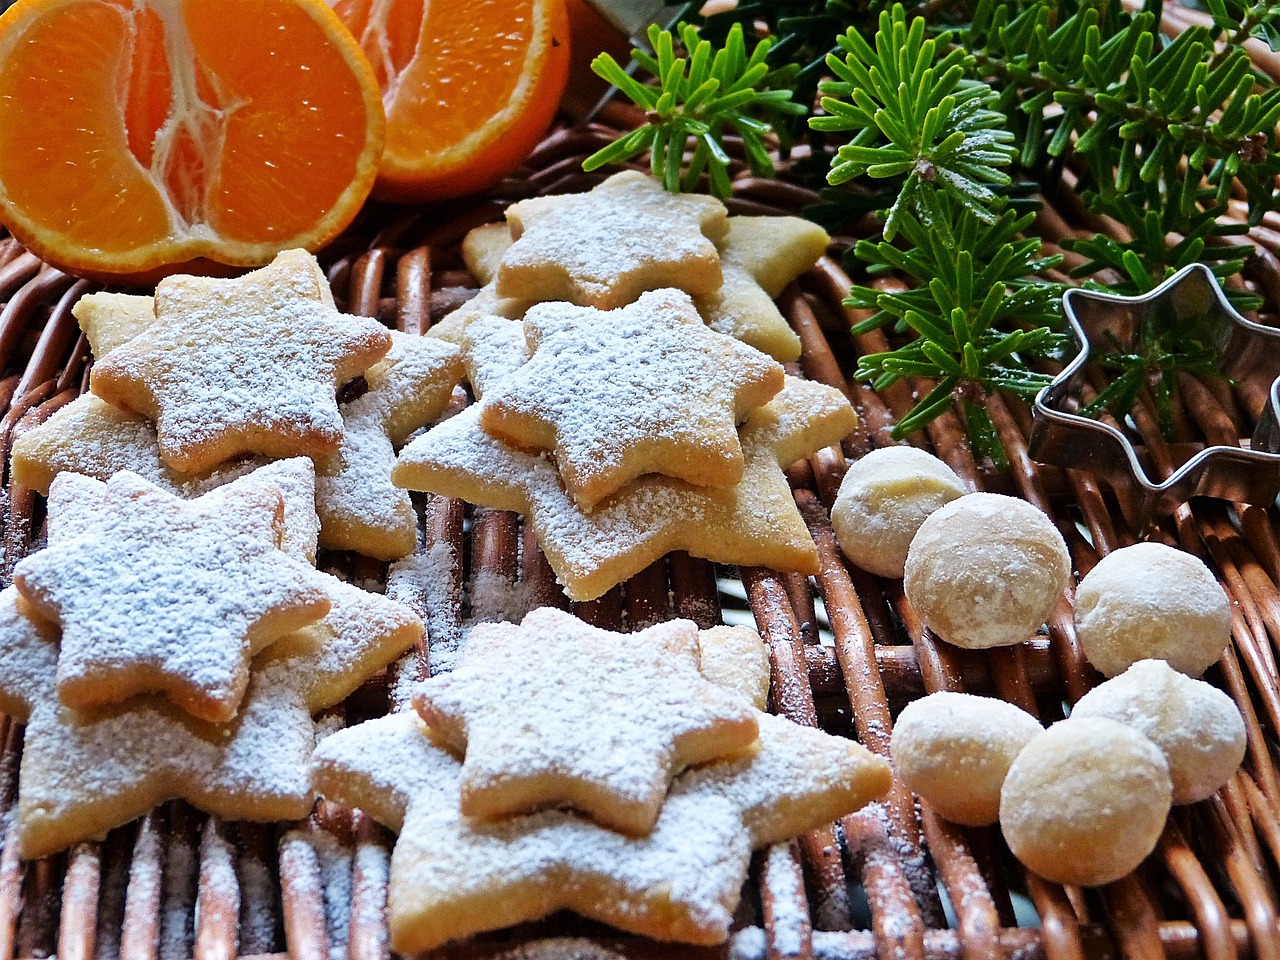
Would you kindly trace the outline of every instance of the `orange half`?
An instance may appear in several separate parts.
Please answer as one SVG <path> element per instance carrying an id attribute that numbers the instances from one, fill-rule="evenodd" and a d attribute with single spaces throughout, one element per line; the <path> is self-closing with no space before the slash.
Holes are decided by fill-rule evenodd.
<path id="1" fill-rule="evenodd" d="M 403 201 L 451 197 L 480 190 L 513 171 L 536 145 L 555 114 L 569 73 L 568 22 L 565 0 L 335 0 L 334 9 L 361 44 L 381 84 L 388 123 L 386 146 L 374 196 Z"/>
<path id="2" fill-rule="evenodd" d="M 286 247 L 319 248 L 351 221 L 373 185 L 385 130 L 377 81 L 358 46 L 322 0 L 21 0 L 0 19 L 0 219 L 30 250 L 71 272 L 100 278 L 153 278 L 204 258 L 229 265 L 262 265 Z"/>

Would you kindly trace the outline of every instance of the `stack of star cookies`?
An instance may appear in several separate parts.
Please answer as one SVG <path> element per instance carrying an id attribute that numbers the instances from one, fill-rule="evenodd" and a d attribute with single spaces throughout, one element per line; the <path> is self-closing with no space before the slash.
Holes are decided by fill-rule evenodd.
<path id="1" fill-rule="evenodd" d="M 625 636 L 594 628 L 562 611 L 542 607 L 521 622 L 477 625 L 454 672 L 423 682 L 414 695 L 415 708 L 333 734 L 317 747 L 314 770 L 317 789 L 329 798 L 361 809 L 400 834 L 391 859 L 387 912 L 393 950 L 406 954 L 569 909 L 634 933 L 671 941 L 712 945 L 726 940 L 752 850 L 781 841 L 850 813 L 889 791 L 890 766 L 855 743 L 763 712 L 770 667 L 761 638 L 746 628 L 699 629 L 690 621 L 676 620 Z"/>
<path id="2" fill-rule="evenodd" d="M 160 282 L 154 297 L 100 293 L 83 297 L 74 308 L 95 357 L 88 394 L 74 400 L 15 441 L 12 457 L 13 480 L 45 494 L 59 471 L 72 471 L 105 480 L 119 470 L 129 469 L 173 493 L 190 497 L 264 462 L 303 455 L 316 464 L 320 545 L 389 560 L 407 555 L 415 545 L 416 517 L 408 495 L 389 481 L 396 447 L 440 414 L 463 371 L 458 349 L 442 341 L 387 331 L 377 320 L 340 314 L 315 259 L 304 251 L 287 251 L 268 266 L 231 281 L 176 275 Z"/>
<path id="3" fill-rule="evenodd" d="M 728 218 L 723 204 L 709 197 L 672 195 L 646 175 L 624 171 L 587 194 L 524 200 L 507 210 L 507 224 L 473 230 L 463 247 L 468 263 L 486 286 L 432 332 L 459 344 L 478 404 L 406 445 L 392 475 L 396 484 L 525 514 L 565 592 L 574 600 L 590 600 L 677 548 L 720 562 L 816 573 L 817 553 L 793 501 L 783 468 L 844 437 L 854 427 L 854 412 L 840 391 L 787 376 L 780 360 L 795 360 L 800 344 L 770 299 L 826 249 L 824 231 L 797 218 Z"/>
<path id="4" fill-rule="evenodd" d="M 421 639 L 423 625 L 408 609 L 316 570 L 315 472 L 308 458 L 291 458 L 267 465 L 194 499 L 182 499 L 138 475 L 123 470 L 104 482 L 66 471 L 52 481 L 48 504 L 48 547 L 16 564 L 12 586 L 0 593 L 0 709 L 26 725 L 18 788 L 17 835 L 21 856 L 33 859 L 102 835 L 174 797 L 225 818 L 270 821 L 306 817 L 314 802 L 309 766 L 316 735 L 313 714 L 340 702 L 367 678 Z"/>

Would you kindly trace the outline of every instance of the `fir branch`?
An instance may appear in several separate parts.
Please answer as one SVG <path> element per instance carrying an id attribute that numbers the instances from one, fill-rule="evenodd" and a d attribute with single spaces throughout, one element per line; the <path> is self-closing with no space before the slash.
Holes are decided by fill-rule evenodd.
<path id="1" fill-rule="evenodd" d="M 695 190 L 705 173 L 713 194 L 724 199 L 733 193 L 728 171 L 730 160 L 722 139 L 730 130 L 741 137 L 748 165 L 756 175 L 773 176 L 774 169 L 765 140 L 778 118 L 805 113 L 806 107 L 792 101 L 789 87 L 792 71 L 771 71 L 765 60 L 773 42 L 765 38 L 748 54 L 739 24 L 729 31 L 724 46 L 718 49 L 708 40 L 700 39 L 696 26 L 681 24 L 678 29 L 687 57 L 677 57 L 674 34 L 651 26 L 648 35 L 655 55 L 634 48 L 631 58 L 659 82 L 655 87 L 635 80 L 607 53 L 600 54 L 591 64 L 593 70 L 645 109 L 649 122 L 587 158 L 582 167 L 588 171 L 650 152 L 652 173 L 672 192 Z"/>
<path id="2" fill-rule="evenodd" d="M 938 47 L 948 36 L 925 39 L 925 19 L 914 18 L 909 28 L 901 4 L 881 14 L 874 48 L 852 28 L 837 39 L 844 59 L 832 54 L 826 64 L 837 79 L 820 84 L 824 115 L 810 119 L 810 127 L 826 133 L 856 131 L 853 139 L 839 150 L 827 180 L 835 186 L 864 175 L 874 178 L 898 178 L 901 182 L 897 199 L 887 212 L 884 234 L 891 241 L 904 214 L 911 211 L 927 222 L 943 220 L 940 195 L 944 194 L 968 208 L 979 219 L 991 220 L 990 208 L 997 196 L 991 187 L 1011 184 L 1011 178 L 999 168 L 1010 164 L 1015 156 L 1002 114 L 987 108 L 998 96 L 986 83 L 963 78 L 970 65 L 962 52 L 953 50 L 935 64 Z"/>

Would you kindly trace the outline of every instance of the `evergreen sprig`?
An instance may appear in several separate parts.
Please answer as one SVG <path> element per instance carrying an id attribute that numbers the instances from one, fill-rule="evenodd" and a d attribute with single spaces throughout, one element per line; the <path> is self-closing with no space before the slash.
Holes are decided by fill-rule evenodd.
<path id="1" fill-rule="evenodd" d="M 855 284 L 845 304 L 874 313 L 852 329 L 855 335 L 892 324 L 900 332 L 913 332 L 916 337 L 895 350 L 861 356 L 856 374 L 881 390 L 906 376 L 936 380 L 938 384 L 894 427 L 894 438 L 903 438 L 958 404 L 976 454 L 1003 464 L 1005 457 L 984 407 L 977 401 L 992 390 L 1005 390 L 1029 399 L 1052 378 L 1029 367 L 1034 360 L 1056 355 L 1067 341 L 1059 332 L 1062 285 L 1038 279 L 1037 275 L 1058 265 L 1060 256 L 1041 257 L 1039 240 L 1020 236 L 1035 216 L 1006 210 L 988 223 L 968 209 L 943 200 L 948 215 L 942 229 L 926 224 L 909 211 L 901 216 L 901 246 L 885 241 L 859 241 L 854 252 L 873 272 L 888 271 L 915 279 L 917 285 L 899 293 Z"/>
<path id="2" fill-rule="evenodd" d="M 700 39 L 697 27 L 682 23 L 677 30 L 687 57 L 676 57 L 676 41 L 671 31 L 652 26 L 647 33 L 655 55 L 634 48 L 631 58 L 660 82 L 655 86 L 636 81 L 607 53 L 600 54 L 591 64 L 593 70 L 646 110 L 649 122 L 589 157 L 582 166 L 588 171 L 650 152 L 652 173 L 671 191 L 694 190 L 705 172 L 713 194 L 725 199 L 733 190 L 727 170 L 731 160 L 723 145 L 723 136 L 730 131 L 740 135 L 750 169 L 758 175 L 773 176 L 774 166 L 764 139 L 782 117 L 805 114 L 807 107 L 791 100 L 794 70 L 772 71 L 765 60 L 773 42 L 766 37 L 748 54 L 740 24 L 729 30 L 724 45 L 718 49 L 708 40 Z"/>
<path id="3" fill-rule="evenodd" d="M 1000 169 L 1014 160 L 1013 135 L 1004 129 L 1004 116 L 988 108 L 998 97 L 988 84 L 965 78 L 968 58 L 956 48 L 934 63 L 939 46 L 949 35 L 926 39 L 924 18 L 915 18 L 908 27 L 902 5 L 881 13 L 874 48 L 852 28 L 837 38 L 844 57 L 829 55 L 825 63 L 837 79 L 820 84 L 823 115 L 810 119 L 810 127 L 827 133 L 857 131 L 850 142 L 840 147 L 827 179 L 834 186 L 861 176 L 901 179 L 899 192 L 885 219 L 884 236 L 892 241 L 902 217 L 909 210 L 928 223 L 945 220 L 940 198 L 944 194 L 968 208 L 979 219 L 990 221 L 994 215 L 990 209 L 998 197 L 991 187 L 1011 184 L 1011 177 Z"/>

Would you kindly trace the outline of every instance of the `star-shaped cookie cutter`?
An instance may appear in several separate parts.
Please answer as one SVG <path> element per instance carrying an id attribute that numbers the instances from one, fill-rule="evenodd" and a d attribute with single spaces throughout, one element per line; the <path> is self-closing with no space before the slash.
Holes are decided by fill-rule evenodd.
<path id="1" fill-rule="evenodd" d="M 1094 473 L 1111 483 L 1131 520 L 1141 526 L 1163 518 L 1195 495 L 1256 504 L 1272 503 L 1280 491 L 1280 330 L 1249 321 L 1232 308 L 1212 272 L 1200 263 L 1184 268 L 1148 294 L 1130 297 L 1083 289 L 1069 289 L 1062 298 L 1067 323 L 1080 344 L 1080 352 L 1055 379 L 1036 396 L 1029 453 L 1038 462 Z M 1271 386 L 1248 446 L 1212 445 L 1196 453 L 1162 482 L 1152 481 L 1131 440 L 1113 425 L 1077 413 L 1084 405 L 1085 370 L 1092 350 L 1137 350 L 1148 319 L 1165 310 L 1178 319 L 1199 316 L 1197 323 L 1220 360 L 1216 371 L 1229 379 L 1265 378 Z"/>

